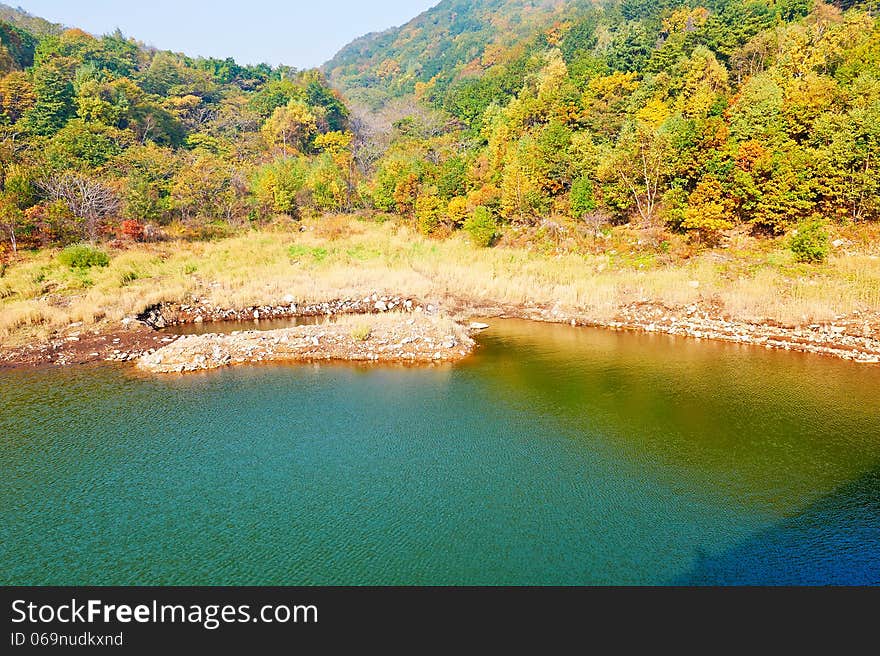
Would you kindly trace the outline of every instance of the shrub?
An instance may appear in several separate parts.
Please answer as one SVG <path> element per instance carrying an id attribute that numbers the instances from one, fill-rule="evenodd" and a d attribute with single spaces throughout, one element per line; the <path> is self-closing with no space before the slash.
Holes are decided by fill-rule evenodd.
<path id="1" fill-rule="evenodd" d="M 828 236 L 821 221 L 817 220 L 800 225 L 790 238 L 789 247 L 798 262 L 811 263 L 820 263 L 826 259 L 828 252 Z"/>
<path id="2" fill-rule="evenodd" d="M 135 220 L 124 220 L 121 225 L 121 234 L 126 237 L 134 241 L 142 241 L 144 238 L 144 226 L 139 222 Z"/>
<path id="3" fill-rule="evenodd" d="M 446 213 L 446 217 L 450 224 L 456 227 L 460 227 L 466 220 L 468 216 L 468 210 L 467 206 L 468 202 L 465 197 L 453 197 L 448 203 Z"/>
<path id="4" fill-rule="evenodd" d="M 734 225 L 729 210 L 724 201 L 724 191 L 719 181 L 713 177 L 707 176 L 697 184 L 695 190 L 688 196 L 688 205 L 683 209 L 681 228 L 696 233 L 700 239 L 708 244 L 713 245 L 719 242 L 723 231 L 730 229 Z"/>
<path id="5" fill-rule="evenodd" d="M 88 245 L 72 245 L 64 249 L 59 255 L 59 261 L 64 265 L 74 269 L 87 269 L 94 266 L 105 267 L 109 265 L 109 256 L 104 252 Z"/>
<path id="6" fill-rule="evenodd" d="M 357 341 L 366 341 L 370 338 L 371 334 L 371 328 L 368 326 L 362 325 L 353 328 L 350 333 L 352 338 Z"/>
<path id="7" fill-rule="evenodd" d="M 585 177 L 581 177 L 572 182 L 570 194 L 570 206 L 573 217 L 579 219 L 596 209 L 596 204 L 593 194 L 593 185 L 591 180 Z"/>
<path id="8" fill-rule="evenodd" d="M 418 231 L 425 235 L 431 235 L 440 225 L 444 216 L 445 204 L 442 199 L 435 195 L 423 195 L 418 198 L 415 207 Z"/>
<path id="9" fill-rule="evenodd" d="M 472 242 L 479 247 L 489 247 L 497 236 L 497 223 L 494 216 L 488 208 L 484 206 L 478 206 L 471 214 L 464 223 L 464 229 L 468 234 Z"/>

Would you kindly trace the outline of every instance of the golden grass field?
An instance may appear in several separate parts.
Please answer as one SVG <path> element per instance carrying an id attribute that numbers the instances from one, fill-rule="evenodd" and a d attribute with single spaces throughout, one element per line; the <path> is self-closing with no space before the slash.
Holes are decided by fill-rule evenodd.
<path id="1" fill-rule="evenodd" d="M 122 320 L 159 301 L 185 301 L 195 296 L 221 307 L 236 308 L 280 302 L 287 294 L 302 302 L 315 302 L 374 293 L 403 294 L 428 300 L 452 297 L 479 303 L 558 305 L 560 309 L 599 319 L 611 319 L 622 305 L 638 301 L 653 301 L 675 306 L 711 299 L 722 303 L 726 314 L 741 320 L 772 320 L 791 325 L 826 320 L 856 311 L 880 312 L 880 262 L 875 235 L 859 240 L 858 234 L 849 235 L 846 249 L 834 248 L 827 264 L 797 264 L 783 241 L 738 237 L 725 249 L 705 250 L 684 259 L 641 249 L 626 231 L 614 235 L 612 247 L 596 254 L 554 254 L 552 250 L 509 247 L 475 248 L 461 234 L 440 240 L 423 237 L 397 222 L 378 223 L 347 217 L 324 217 L 284 230 L 253 231 L 212 242 L 159 242 L 109 250 L 110 266 L 77 272 L 59 263 L 57 249 L 23 254 L 6 266 L 0 281 L 0 344 L 10 347 L 45 339 L 57 330 L 81 321 L 85 330 L 114 330 Z"/>

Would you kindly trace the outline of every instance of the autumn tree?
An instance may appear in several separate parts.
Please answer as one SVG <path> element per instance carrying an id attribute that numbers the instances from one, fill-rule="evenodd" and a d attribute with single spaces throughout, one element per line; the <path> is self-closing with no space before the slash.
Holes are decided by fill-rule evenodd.
<path id="1" fill-rule="evenodd" d="M 290 151 L 300 152 L 305 149 L 310 139 L 317 131 L 317 117 L 304 102 L 297 100 L 292 100 L 287 105 L 276 108 L 272 114 L 263 125 L 262 130 L 268 143 L 274 148 L 280 147 L 281 155 L 287 157 Z"/>
<path id="2" fill-rule="evenodd" d="M 170 191 L 171 203 L 185 225 L 196 226 L 201 222 L 213 219 L 230 219 L 236 206 L 242 199 L 243 189 L 237 174 L 222 158 L 206 153 L 198 153 L 189 157 L 173 180 Z"/>
<path id="3" fill-rule="evenodd" d="M 36 68 L 33 75 L 33 91 L 36 99 L 32 107 L 23 114 L 28 125 L 36 134 L 49 135 L 53 134 L 63 127 L 68 119 L 73 117 L 75 112 L 74 99 L 73 76 L 78 61 L 69 57 L 56 57 L 50 59 Z"/>
<path id="4" fill-rule="evenodd" d="M 683 213 L 682 228 L 697 234 L 702 242 L 712 245 L 717 243 L 723 231 L 732 228 L 734 224 L 725 193 L 720 181 L 711 176 L 706 176 L 697 185 L 693 192 L 689 195 L 687 205 Z"/>
<path id="5" fill-rule="evenodd" d="M 0 122 L 11 125 L 17 123 L 36 102 L 37 98 L 28 74 L 20 71 L 14 71 L 0 79 Z"/>
<path id="6" fill-rule="evenodd" d="M 668 171 L 669 142 L 668 135 L 636 124 L 623 134 L 617 145 L 616 152 L 612 157 L 610 166 L 625 189 L 630 193 L 640 218 L 644 224 L 649 225 L 653 222 L 658 201 L 662 192 L 662 186 Z"/>
<path id="7" fill-rule="evenodd" d="M 252 191 L 259 205 L 262 214 L 267 215 L 271 213 L 283 214 L 296 217 L 299 211 L 298 196 L 305 185 L 308 174 L 307 164 L 298 158 L 283 158 L 258 168 L 254 173 L 252 184 Z"/>

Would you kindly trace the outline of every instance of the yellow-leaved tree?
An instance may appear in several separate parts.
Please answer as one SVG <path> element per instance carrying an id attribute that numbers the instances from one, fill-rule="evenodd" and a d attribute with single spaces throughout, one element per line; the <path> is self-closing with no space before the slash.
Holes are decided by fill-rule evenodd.
<path id="1" fill-rule="evenodd" d="M 273 147 L 280 148 L 282 156 L 288 156 L 289 152 L 301 152 L 310 139 L 317 131 L 317 118 L 305 102 L 295 99 L 286 105 L 276 108 L 272 114 L 265 122 L 262 128 L 263 133 L 268 143 Z"/>
<path id="2" fill-rule="evenodd" d="M 714 176 L 707 176 L 703 177 L 688 197 L 688 204 L 683 213 L 682 228 L 696 233 L 702 241 L 708 244 L 717 243 L 723 231 L 733 227 L 733 222 L 730 210 L 725 200 L 726 196 L 721 184 Z"/>

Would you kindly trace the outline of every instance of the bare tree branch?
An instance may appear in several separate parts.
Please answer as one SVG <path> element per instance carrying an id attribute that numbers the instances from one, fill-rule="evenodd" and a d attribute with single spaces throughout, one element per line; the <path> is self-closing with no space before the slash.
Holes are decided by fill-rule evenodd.
<path id="1" fill-rule="evenodd" d="M 74 215 L 84 220 L 87 238 L 93 242 L 97 240 L 102 219 L 112 215 L 118 210 L 120 203 L 119 199 L 113 190 L 98 180 L 74 172 L 66 172 L 61 174 L 43 178 L 36 183 L 47 195 L 51 200 L 61 200 L 66 203 Z"/>

